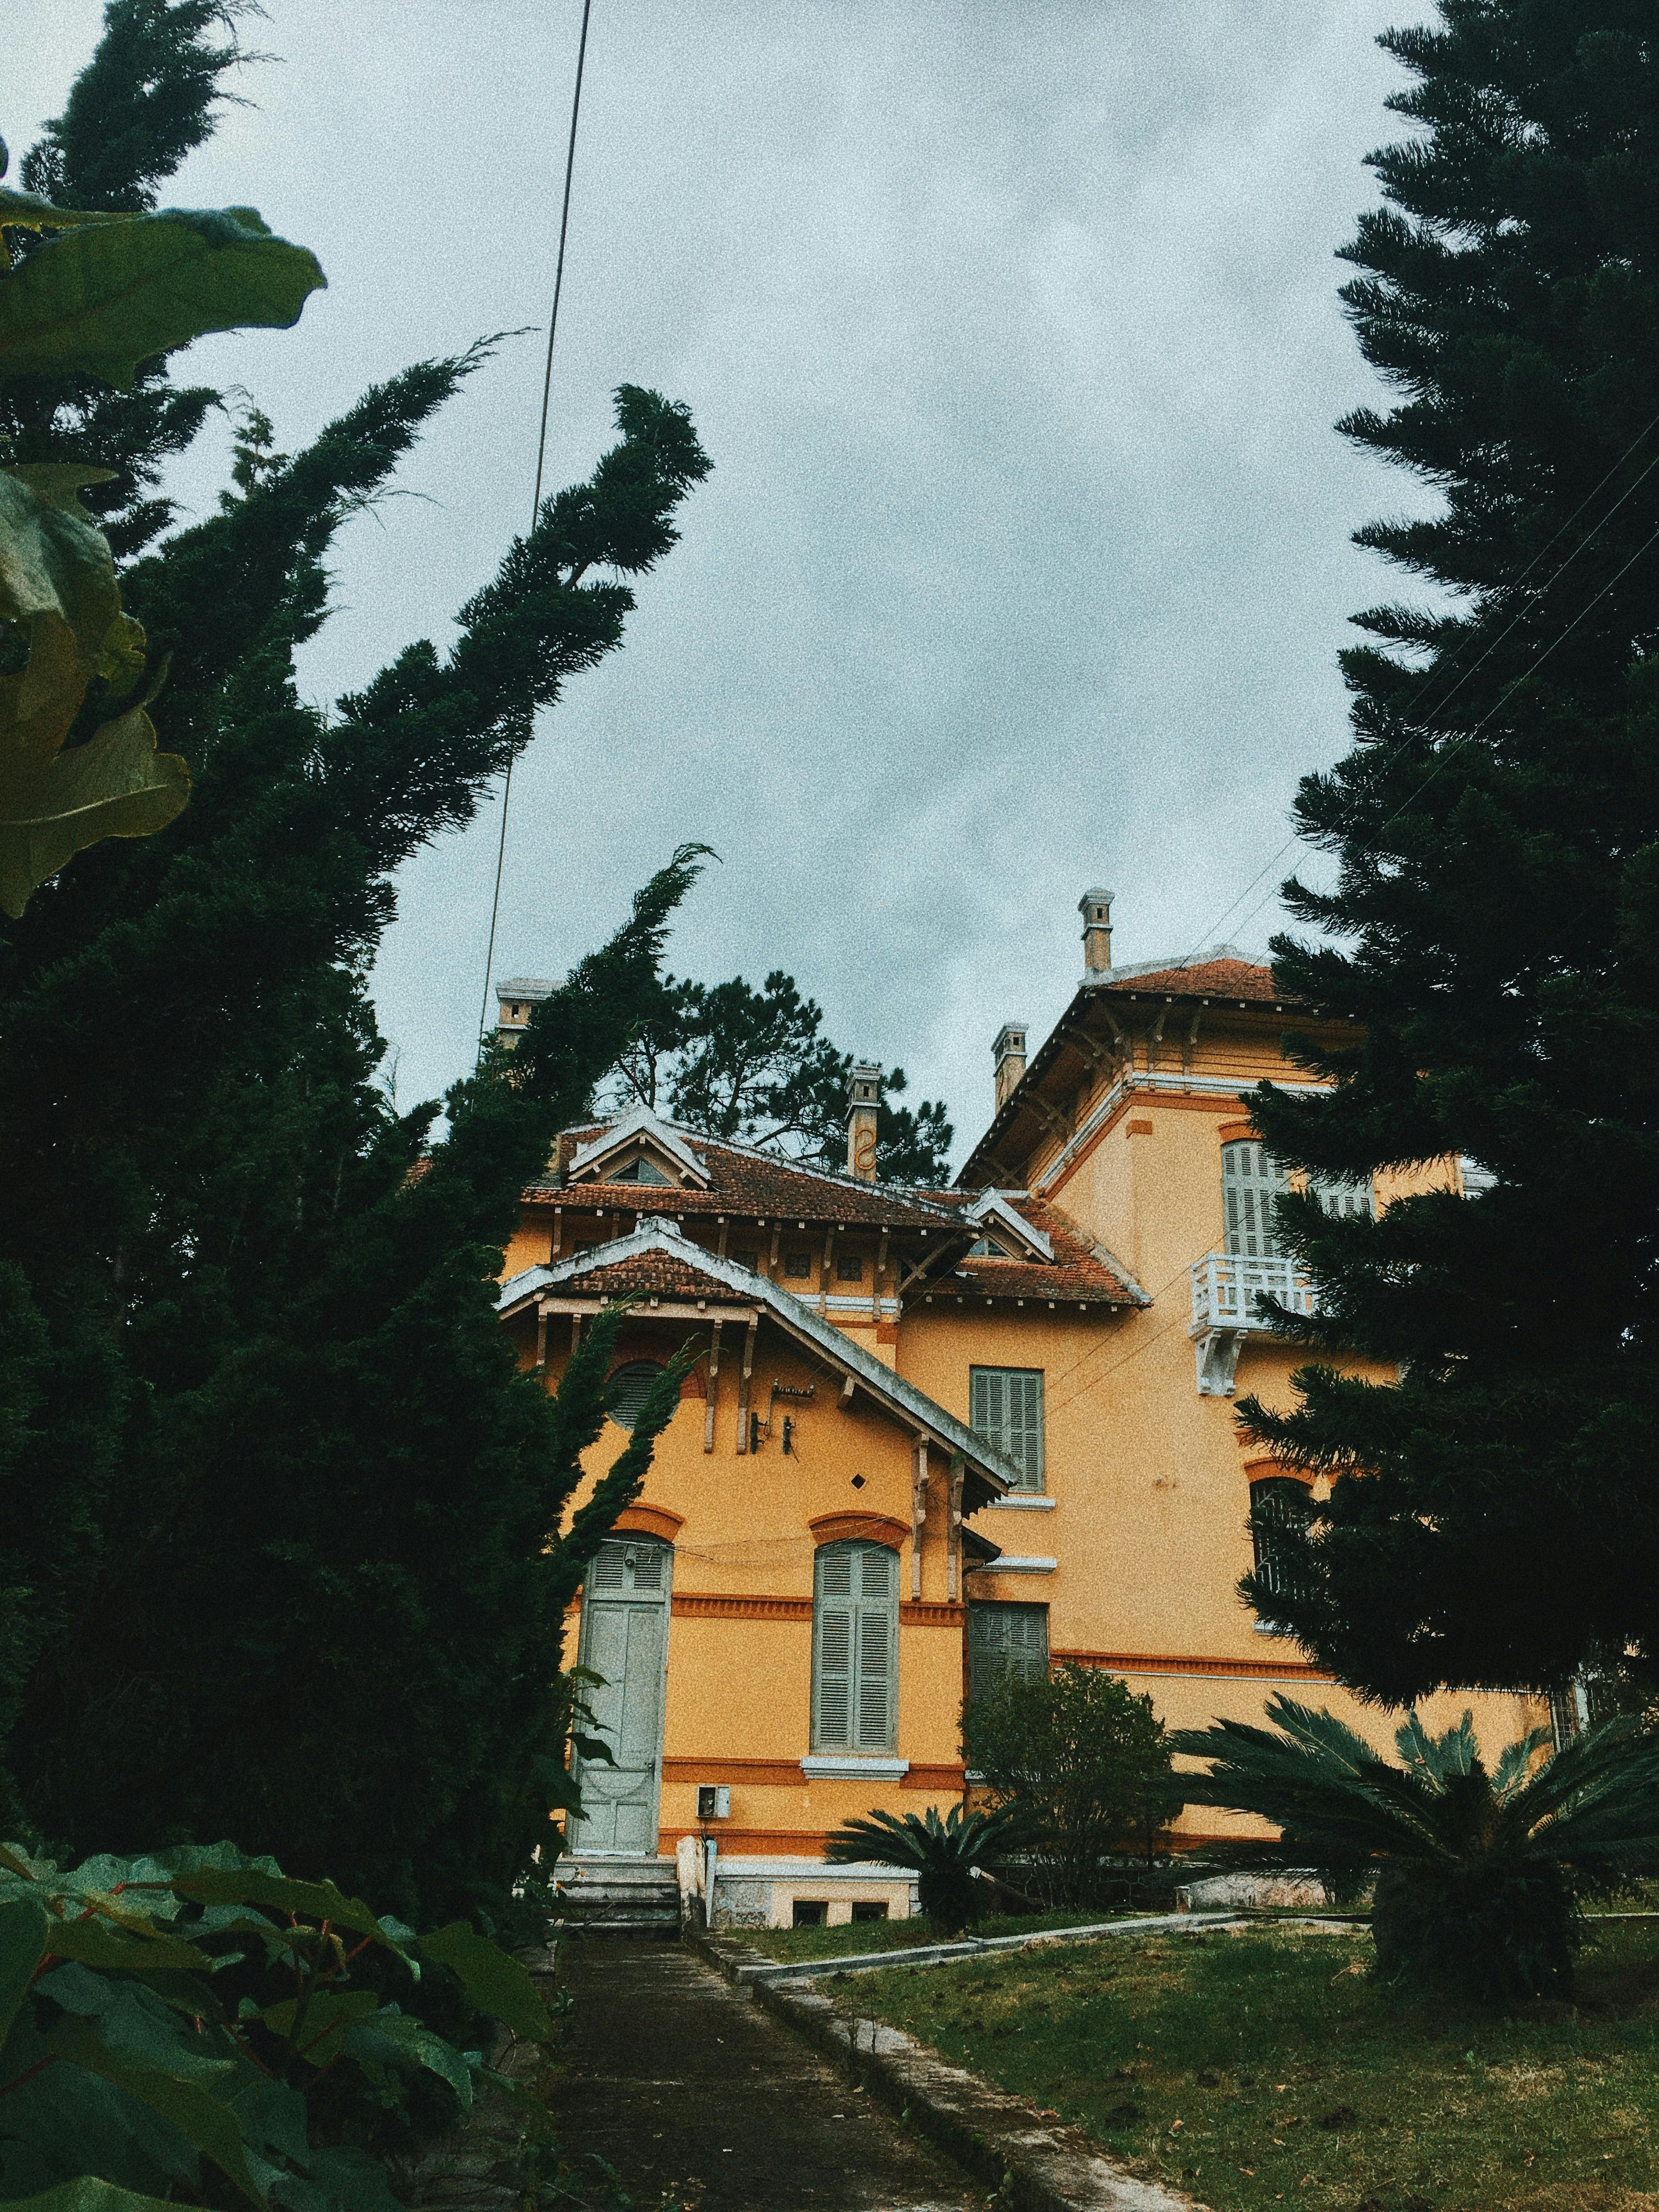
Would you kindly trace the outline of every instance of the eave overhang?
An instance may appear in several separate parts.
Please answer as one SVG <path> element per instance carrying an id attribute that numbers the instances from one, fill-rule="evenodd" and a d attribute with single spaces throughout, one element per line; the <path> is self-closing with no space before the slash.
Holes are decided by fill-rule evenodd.
<path id="1" fill-rule="evenodd" d="M 1012 1464 L 982 1443 L 968 1428 L 802 1301 L 769 1279 L 685 1238 L 672 1220 L 656 1215 L 642 1220 L 633 1232 L 564 1261 L 526 1269 L 501 1283 L 497 1296 L 498 1316 L 504 1321 L 544 1301 L 568 1311 L 582 1297 L 581 1281 L 593 1272 L 654 1251 L 672 1256 L 749 1312 L 764 1312 L 793 1339 L 885 1408 L 896 1419 L 949 1455 L 961 1455 L 967 1478 L 963 1505 L 977 1508 L 1019 1487 L 1020 1475 Z M 611 1301 L 595 1289 L 583 1304 L 594 1311 Z M 640 1309 L 647 1316 L 681 1300 L 665 1300 L 662 1306 Z"/>

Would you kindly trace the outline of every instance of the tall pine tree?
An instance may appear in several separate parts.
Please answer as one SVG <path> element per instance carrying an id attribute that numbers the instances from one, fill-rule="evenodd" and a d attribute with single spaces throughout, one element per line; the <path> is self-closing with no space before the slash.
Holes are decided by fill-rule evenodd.
<path id="1" fill-rule="evenodd" d="M 1361 410 L 1342 426 L 1361 447 L 1407 467 L 1440 495 L 1428 518 L 1373 524 L 1358 540 L 1443 590 L 1427 605 L 1380 606 L 1358 618 L 1374 641 L 1346 654 L 1356 744 L 1335 769 L 1302 784 L 1296 826 L 1339 864 L 1328 893 L 1288 886 L 1291 910 L 1326 942 L 1274 941 L 1280 988 L 1364 1026 L 1352 1050 L 1296 1049 L 1334 1089 L 1256 1093 L 1255 1120 L 1280 1158 L 1328 1177 L 1464 1158 L 1471 1192 L 1409 1197 L 1373 1220 L 1326 1218 L 1305 1195 L 1280 1209 L 1323 1300 L 1306 1341 L 1399 1364 L 1399 1382 L 1376 1385 L 1310 1364 L 1291 1412 L 1244 1404 L 1250 1429 L 1289 1462 L 1337 1477 L 1284 1593 L 1246 1589 L 1346 1680 L 1394 1701 L 1446 1684 L 1553 1684 L 1603 1651 L 1659 1660 L 1659 22 L 1650 0 L 1440 0 L 1438 21 L 1382 40 L 1415 81 L 1389 104 L 1419 129 L 1372 159 L 1386 204 L 1361 221 L 1345 297 L 1364 354 L 1401 395 L 1390 411 Z"/>
<path id="2" fill-rule="evenodd" d="M 632 386 L 617 393 L 618 440 L 586 483 L 555 496 L 465 608 L 447 651 L 418 642 L 331 713 L 301 702 L 293 657 L 327 615 L 326 553 L 344 517 L 381 489 L 425 422 L 486 356 L 478 349 L 395 375 L 286 461 L 253 434 L 219 514 L 161 542 L 160 466 L 202 409 L 152 368 L 125 416 L 76 386 L 34 389 L 8 424 L 13 459 L 88 459 L 112 422 L 125 435 L 111 520 L 136 550 L 122 587 L 170 674 L 154 713 L 196 780 L 191 803 L 166 835 L 84 854 L 0 934 L 0 1447 L 6 1481 L 0 1705 L 15 1815 L 74 1851 L 230 1836 L 301 1872 L 328 1872 L 423 1923 L 506 1893 L 544 1825 L 563 1720 L 557 1674 L 562 1607 L 604 1524 L 639 1480 L 649 1425 L 593 1514 L 547 1548 L 598 1415 L 593 1374 L 561 1406 L 514 1370 L 495 1320 L 493 1285 L 522 1189 L 655 1003 L 665 927 L 698 863 L 689 850 L 650 881 L 626 927 L 541 1007 L 511 1063 L 494 1054 L 450 1094 L 441 1140 L 433 1106 L 399 1117 L 386 1099 L 366 974 L 394 907 L 393 872 L 436 833 L 462 824 L 568 680 L 617 647 L 639 576 L 675 542 L 674 510 L 708 467 L 684 410 Z M 173 0 L 112 0 L 100 49 L 25 174 L 120 205 L 145 194 L 211 126 L 222 10 Z"/>

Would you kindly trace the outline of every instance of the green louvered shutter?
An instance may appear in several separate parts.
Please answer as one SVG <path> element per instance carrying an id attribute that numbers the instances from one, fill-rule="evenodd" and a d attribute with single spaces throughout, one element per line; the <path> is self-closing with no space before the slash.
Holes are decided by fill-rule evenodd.
<path id="1" fill-rule="evenodd" d="M 1048 1607 L 1040 1603 L 970 1601 L 968 1607 L 968 1634 L 970 1701 L 988 1695 L 1006 1680 L 1040 1680 L 1048 1671 Z"/>
<path id="2" fill-rule="evenodd" d="M 1223 1185 L 1225 1249 L 1230 1255 L 1256 1258 L 1281 1256 L 1273 1219 L 1274 1200 L 1290 1187 L 1282 1169 L 1258 1140 L 1243 1140 L 1224 1145 L 1222 1149 Z"/>
<path id="3" fill-rule="evenodd" d="M 1039 1492 L 1044 1487 L 1043 1370 L 976 1367 L 970 1369 L 970 1425 L 978 1437 L 1012 1462 L 1022 1477 L 1021 1488 Z"/>
<path id="4" fill-rule="evenodd" d="M 896 1730 L 895 1692 L 896 1661 L 896 1554 L 883 1546 L 860 1545 L 857 1564 L 860 1590 L 858 1615 L 857 1747 L 860 1751 L 878 1752 L 892 1749 Z"/>
<path id="5" fill-rule="evenodd" d="M 878 1752 L 892 1748 L 896 1718 L 897 1583 L 896 1555 L 884 1547 L 850 1541 L 823 1546 L 817 1553 L 814 1623 L 812 1742 L 815 1750 Z"/>

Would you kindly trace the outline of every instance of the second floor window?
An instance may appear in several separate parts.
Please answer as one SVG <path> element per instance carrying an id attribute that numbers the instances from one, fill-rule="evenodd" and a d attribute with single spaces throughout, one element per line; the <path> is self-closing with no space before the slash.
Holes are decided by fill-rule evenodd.
<path id="1" fill-rule="evenodd" d="M 1249 1139 L 1224 1144 L 1222 1149 L 1223 1188 L 1225 1251 L 1231 1255 L 1256 1258 L 1279 1257 L 1281 1250 L 1273 1224 L 1274 1200 L 1290 1187 L 1283 1169 L 1259 1140 Z"/>
<path id="2" fill-rule="evenodd" d="M 1019 1473 L 1022 1490 L 1042 1492 L 1045 1479 L 1043 1397 L 1043 1370 L 1029 1369 L 975 1367 L 970 1369 L 970 1425 L 976 1436 L 1012 1463 Z"/>
<path id="3" fill-rule="evenodd" d="M 1285 1255 L 1274 1220 L 1275 1200 L 1291 1188 L 1287 1172 L 1259 1140 L 1238 1140 L 1222 1147 L 1224 1249 L 1230 1255 L 1272 1259 Z M 1337 1217 L 1371 1215 L 1374 1210 L 1372 1186 L 1368 1179 L 1348 1182 L 1328 1177 L 1310 1176 L 1307 1186 L 1326 1213 Z"/>

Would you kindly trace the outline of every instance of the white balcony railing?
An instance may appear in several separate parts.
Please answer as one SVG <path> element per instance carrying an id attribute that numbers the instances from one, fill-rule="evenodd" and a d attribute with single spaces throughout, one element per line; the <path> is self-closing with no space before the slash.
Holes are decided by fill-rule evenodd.
<path id="1" fill-rule="evenodd" d="M 1291 1312 L 1310 1316 L 1316 1308 L 1312 1287 L 1294 1261 L 1285 1257 L 1254 1257 L 1212 1252 L 1190 1267 L 1192 1313 L 1190 1329 L 1196 1348 L 1199 1394 L 1231 1395 L 1241 1337 L 1250 1333 L 1270 1333 L 1274 1323 L 1261 1310 L 1261 1300 L 1269 1297 Z"/>

